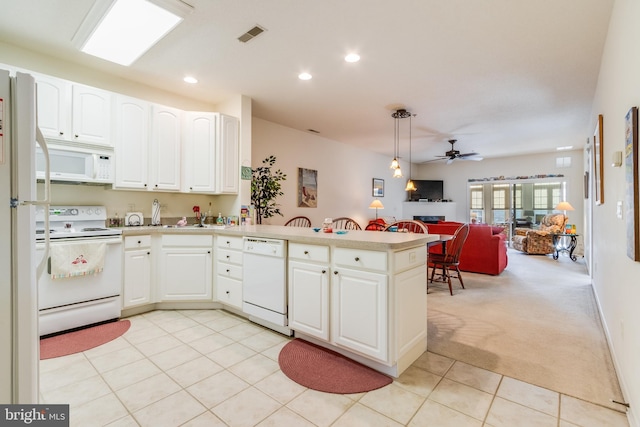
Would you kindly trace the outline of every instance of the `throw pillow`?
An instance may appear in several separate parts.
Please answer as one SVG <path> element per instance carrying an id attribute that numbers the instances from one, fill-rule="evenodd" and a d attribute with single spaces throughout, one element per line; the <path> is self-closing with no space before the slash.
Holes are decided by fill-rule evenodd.
<path id="1" fill-rule="evenodd" d="M 504 231 L 505 227 L 503 226 L 492 226 L 491 229 L 492 229 L 492 233 L 493 235 L 502 233 Z"/>

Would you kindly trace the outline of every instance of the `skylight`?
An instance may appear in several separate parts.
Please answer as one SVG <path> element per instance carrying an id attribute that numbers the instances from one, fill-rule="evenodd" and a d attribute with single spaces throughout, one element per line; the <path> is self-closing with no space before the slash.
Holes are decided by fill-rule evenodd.
<path id="1" fill-rule="evenodd" d="M 192 11 L 189 6 L 181 2 L 169 2 L 165 0 L 157 0 L 153 2 L 148 0 L 98 0 L 74 37 L 74 41 L 85 53 L 126 66 L 130 65 L 179 24 L 183 19 L 185 10 Z M 169 6 L 165 8 L 161 7 L 156 3 Z"/>

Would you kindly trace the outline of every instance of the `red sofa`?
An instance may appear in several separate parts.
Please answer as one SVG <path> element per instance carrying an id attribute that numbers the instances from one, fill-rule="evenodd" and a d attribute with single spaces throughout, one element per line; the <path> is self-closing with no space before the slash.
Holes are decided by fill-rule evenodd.
<path id="1" fill-rule="evenodd" d="M 508 261 L 507 253 L 506 236 L 502 231 L 503 227 L 495 227 L 484 224 L 470 224 L 470 229 L 467 239 L 464 244 L 460 257 L 459 269 L 464 271 L 494 275 L 498 275 L 506 268 Z M 447 221 L 441 221 L 437 224 L 427 224 L 429 234 L 453 234 L 462 223 Z M 442 245 L 434 245 L 429 248 L 429 253 L 441 253 L 442 249 Z"/>

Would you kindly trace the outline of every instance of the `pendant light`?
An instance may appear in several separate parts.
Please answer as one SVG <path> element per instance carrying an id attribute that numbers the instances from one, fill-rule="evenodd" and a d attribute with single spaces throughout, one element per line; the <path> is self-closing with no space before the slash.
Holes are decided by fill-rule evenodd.
<path id="1" fill-rule="evenodd" d="M 390 168 L 394 170 L 393 177 L 396 178 L 402 178 L 402 172 L 398 161 L 399 153 L 399 120 L 404 118 L 411 117 L 411 114 L 404 109 L 398 109 L 391 115 L 394 119 L 394 157 L 390 166 Z"/>
<path id="2" fill-rule="evenodd" d="M 409 129 L 409 177 L 406 184 L 405 191 L 416 191 L 416 188 L 411 178 L 411 167 L 412 163 L 411 150 L 411 141 L 412 143 L 411 134 L 411 128 L 412 130 L 411 122 L 412 119 L 410 115 L 409 120 L 410 118 L 409 124 L 410 122 Z"/>

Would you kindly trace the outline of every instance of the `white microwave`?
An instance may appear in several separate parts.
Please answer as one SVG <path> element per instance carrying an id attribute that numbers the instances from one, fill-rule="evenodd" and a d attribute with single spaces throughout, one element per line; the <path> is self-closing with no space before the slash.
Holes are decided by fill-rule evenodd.
<path id="1" fill-rule="evenodd" d="M 79 146 L 70 146 L 49 144 L 48 148 L 50 163 L 50 180 L 54 181 L 94 184 L 112 184 L 114 180 L 114 166 L 113 161 L 114 153 L 111 147 L 93 146 L 86 144 Z M 37 146 L 36 153 L 36 179 L 45 179 L 45 158 L 42 150 Z"/>

